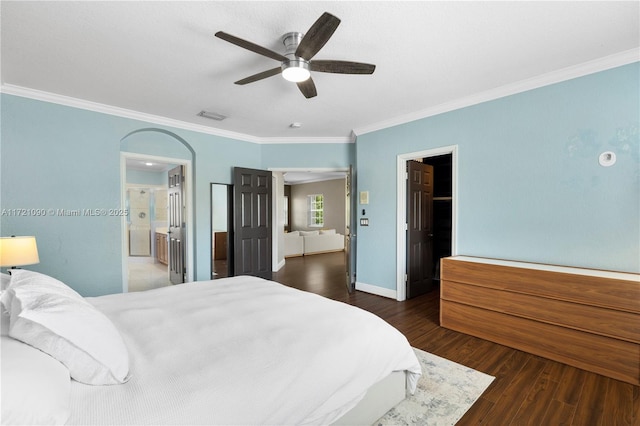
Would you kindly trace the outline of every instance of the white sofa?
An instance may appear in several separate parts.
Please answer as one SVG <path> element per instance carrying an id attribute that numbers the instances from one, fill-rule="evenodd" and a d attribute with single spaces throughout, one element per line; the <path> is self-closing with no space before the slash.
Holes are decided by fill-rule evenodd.
<path id="1" fill-rule="evenodd" d="M 304 255 L 344 250 L 344 236 L 336 232 L 335 229 L 312 231 L 299 231 L 304 240 Z"/>
<path id="2" fill-rule="evenodd" d="M 284 234 L 284 256 L 287 257 L 302 256 L 304 253 L 304 238 L 300 235 L 298 231 L 292 231 Z"/>
<path id="3" fill-rule="evenodd" d="M 289 257 L 330 252 L 344 250 L 344 235 L 337 233 L 334 228 L 328 230 L 306 231 L 296 231 L 285 233 L 284 242 L 284 247 L 285 257 Z"/>

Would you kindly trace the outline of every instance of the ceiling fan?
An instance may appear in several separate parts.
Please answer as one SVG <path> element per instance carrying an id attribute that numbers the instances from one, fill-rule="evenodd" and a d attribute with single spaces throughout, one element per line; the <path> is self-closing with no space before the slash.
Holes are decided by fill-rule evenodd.
<path id="1" fill-rule="evenodd" d="M 306 98 L 311 98 L 317 95 L 316 88 L 309 71 L 346 74 L 372 74 L 375 69 L 375 65 L 357 62 L 336 60 L 311 60 L 331 37 L 340 23 L 340 19 L 326 12 L 311 26 L 307 33 L 291 32 L 284 35 L 282 41 L 286 50 L 284 55 L 221 31 L 217 32 L 215 36 L 221 39 L 251 51 L 281 62 L 280 66 L 250 76 L 235 82 L 235 84 L 243 85 L 261 80 L 281 73 L 286 80 L 296 82 L 299 89 Z"/>

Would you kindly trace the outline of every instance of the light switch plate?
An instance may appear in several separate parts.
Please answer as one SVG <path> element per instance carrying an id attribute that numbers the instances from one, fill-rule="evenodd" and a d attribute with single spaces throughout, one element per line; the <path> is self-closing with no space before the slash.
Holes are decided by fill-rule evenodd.
<path id="1" fill-rule="evenodd" d="M 365 205 L 369 204 L 369 191 L 361 191 L 360 194 L 360 203 L 361 205 Z"/>

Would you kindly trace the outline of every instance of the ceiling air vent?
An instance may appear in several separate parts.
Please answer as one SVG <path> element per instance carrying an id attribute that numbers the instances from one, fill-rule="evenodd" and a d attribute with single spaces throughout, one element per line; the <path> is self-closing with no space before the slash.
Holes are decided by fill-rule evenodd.
<path id="1" fill-rule="evenodd" d="M 218 121 L 221 121 L 227 118 L 226 116 L 212 112 L 204 111 L 204 110 L 200 112 L 196 115 L 203 117 Z"/>

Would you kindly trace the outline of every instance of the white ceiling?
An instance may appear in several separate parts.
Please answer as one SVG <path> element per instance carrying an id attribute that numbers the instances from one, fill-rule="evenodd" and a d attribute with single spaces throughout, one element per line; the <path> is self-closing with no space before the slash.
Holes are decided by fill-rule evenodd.
<path id="1" fill-rule="evenodd" d="M 60 99 L 89 101 L 93 107 L 126 115 L 129 110 L 252 141 L 313 140 L 344 141 L 359 133 L 490 97 L 487 93 L 505 93 L 526 89 L 551 75 L 572 75 L 568 71 L 597 62 L 609 67 L 638 60 L 640 2 L 586 1 L 560 2 L 369 2 L 308 1 L 106 2 L 25 2 L 1 1 L 1 75 L 3 92 Z M 233 85 L 236 80 L 278 66 L 277 62 L 213 37 L 220 30 L 282 53 L 281 35 L 293 31 L 305 32 L 325 10 L 343 20 L 335 34 L 314 58 L 361 61 L 378 65 L 373 76 L 312 73 L 319 96 L 306 100 L 294 84 L 276 76 L 244 86 Z M 219 122 L 196 116 L 202 110 L 212 111 L 229 117 Z M 302 128 L 289 128 L 294 121 L 302 124 Z"/>
<path id="2" fill-rule="evenodd" d="M 126 158 L 126 166 L 127 170 L 136 170 L 150 172 L 154 173 L 167 172 L 173 168 L 177 165 L 167 163 L 147 160 L 141 160 L 133 158 Z"/>
<path id="3" fill-rule="evenodd" d="M 288 171 L 284 173 L 284 180 L 285 184 L 293 185 L 340 179 L 345 179 L 347 173 L 338 171 L 331 172 L 325 171 L 321 172 L 317 171 Z"/>

